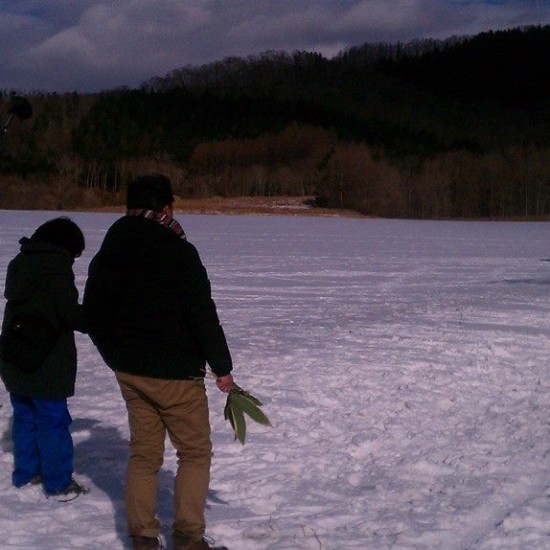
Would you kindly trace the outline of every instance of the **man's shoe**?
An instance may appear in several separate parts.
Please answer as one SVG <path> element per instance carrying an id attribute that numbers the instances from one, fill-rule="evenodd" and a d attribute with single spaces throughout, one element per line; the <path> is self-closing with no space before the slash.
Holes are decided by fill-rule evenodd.
<path id="1" fill-rule="evenodd" d="M 173 532 L 173 550 L 229 550 L 224 546 L 211 546 L 204 538 L 199 541 L 193 541 L 188 537 L 178 532 Z"/>
<path id="2" fill-rule="evenodd" d="M 162 550 L 162 546 L 158 537 L 153 537 L 133 536 L 133 550 Z"/>

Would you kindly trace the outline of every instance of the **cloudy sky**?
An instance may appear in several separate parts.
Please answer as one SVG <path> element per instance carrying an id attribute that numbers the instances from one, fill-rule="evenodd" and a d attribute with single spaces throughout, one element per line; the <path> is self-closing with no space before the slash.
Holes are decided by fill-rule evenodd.
<path id="1" fill-rule="evenodd" d="M 23 91 L 40 90 L 62 92 L 67 91 L 92 92 L 123 86 L 133 87 L 154 76 L 164 76 L 171 70 L 187 65 L 199 65 L 232 56 L 245 56 L 268 50 L 298 50 L 317 51 L 329 57 L 348 47 L 370 42 L 396 42 L 429 37 L 440 38 L 533 24 L 550 24 L 550 0 L 111 0 L 0 0 L 0 89 Z"/>

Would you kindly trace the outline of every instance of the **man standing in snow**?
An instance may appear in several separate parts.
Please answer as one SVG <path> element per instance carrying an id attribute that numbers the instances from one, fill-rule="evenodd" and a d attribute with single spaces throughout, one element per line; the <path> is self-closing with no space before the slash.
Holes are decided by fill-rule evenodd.
<path id="1" fill-rule="evenodd" d="M 210 283 L 197 251 L 186 239 L 183 229 L 173 217 L 173 195 L 170 180 L 162 175 L 139 176 L 129 187 L 127 194 L 127 215 L 116 221 L 108 231 L 100 249 L 91 262 L 84 295 L 84 305 L 90 335 L 108 366 L 114 371 L 127 407 L 131 438 L 125 500 L 128 525 L 134 549 L 160 549 L 160 524 L 156 516 L 158 472 L 163 462 L 165 435 L 167 431 L 179 459 L 174 491 L 175 515 L 173 526 L 173 548 L 177 550 L 207 550 L 213 548 L 204 540 L 205 524 L 204 512 L 209 484 L 211 449 L 209 415 L 204 379 L 207 362 L 217 378 L 217 387 L 227 393 L 233 385 L 231 357 L 211 294 Z"/>

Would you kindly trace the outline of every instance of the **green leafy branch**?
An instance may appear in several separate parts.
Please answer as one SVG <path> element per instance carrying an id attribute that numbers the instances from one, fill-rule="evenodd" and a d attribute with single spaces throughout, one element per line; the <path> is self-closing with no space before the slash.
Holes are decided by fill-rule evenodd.
<path id="1" fill-rule="evenodd" d="M 239 440 L 244 446 L 246 435 L 246 415 L 256 422 L 265 426 L 271 426 L 270 420 L 260 408 L 263 405 L 262 402 L 240 387 L 236 384 L 234 384 L 228 395 L 224 411 L 224 418 L 229 421 L 235 434 L 235 440 Z"/>

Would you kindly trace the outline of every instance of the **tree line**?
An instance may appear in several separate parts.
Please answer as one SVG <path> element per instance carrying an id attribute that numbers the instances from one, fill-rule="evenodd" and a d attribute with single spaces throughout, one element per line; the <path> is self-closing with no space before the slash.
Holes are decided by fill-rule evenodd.
<path id="1" fill-rule="evenodd" d="M 32 119 L 12 126 L 0 149 L 0 207 L 19 207 L 19 200 L 59 208 L 116 200 L 134 176 L 145 171 L 162 171 L 170 176 L 180 197 L 279 195 L 313 197 L 323 206 L 351 208 L 368 215 L 417 218 L 548 217 L 550 207 L 550 26 L 535 26 L 439 40 L 419 40 L 404 44 L 366 44 L 345 50 L 331 60 L 311 52 L 267 52 L 245 58 L 230 58 L 198 67 L 181 67 L 162 77 L 154 77 L 135 89 L 122 88 L 95 94 L 48 94 L 37 91 L 28 94 L 35 113 Z M 8 109 L 10 92 L 2 93 L 0 111 Z"/>

